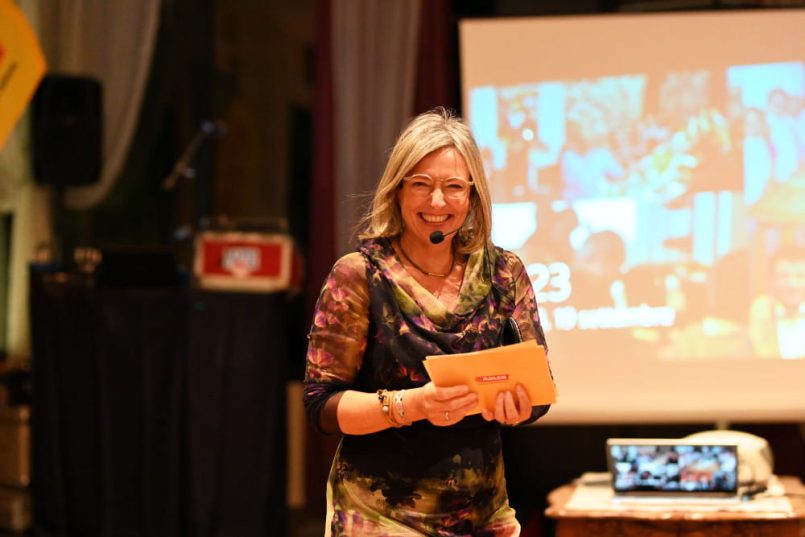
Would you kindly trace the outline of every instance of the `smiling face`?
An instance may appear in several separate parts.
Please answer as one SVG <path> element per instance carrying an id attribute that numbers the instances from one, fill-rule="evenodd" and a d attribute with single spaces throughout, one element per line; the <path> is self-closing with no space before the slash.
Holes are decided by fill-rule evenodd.
<path id="1" fill-rule="evenodd" d="M 438 230 L 447 233 L 460 227 L 466 218 L 470 204 L 471 191 L 462 198 L 451 198 L 440 188 L 448 178 L 460 178 L 470 181 L 471 177 L 467 166 L 461 154 L 454 147 L 446 147 L 437 150 L 424 157 L 407 175 L 426 174 L 436 181 L 437 188 L 425 195 L 415 193 L 409 182 L 403 182 L 398 194 L 398 201 L 404 225 L 402 237 L 406 242 L 427 247 L 432 246 L 428 238 L 432 232 Z M 449 240 L 442 244 L 450 244 Z"/>

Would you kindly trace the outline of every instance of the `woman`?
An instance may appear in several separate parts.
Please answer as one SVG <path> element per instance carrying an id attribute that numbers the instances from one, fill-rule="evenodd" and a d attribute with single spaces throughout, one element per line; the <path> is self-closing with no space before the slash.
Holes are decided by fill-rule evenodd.
<path id="1" fill-rule="evenodd" d="M 522 264 L 515 255 L 494 247 L 490 241 L 490 200 L 479 151 L 467 126 L 442 108 L 416 117 L 401 134 L 392 151 L 363 226 L 359 250 L 338 260 L 322 288 L 309 337 L 306 372 L 305 405 L 312 424 L 323 432 L 343 434 L 328 482 L 328 535 L 440 535 L 516 536 L 521 531 L 507 500 L 501 451 L 499 426 L 532 422 L 549 410 L 547 406 L 532 407 L 524 388 L 499 393 L 495 410 L 465 417 L 478 400 L 467 386 L 438 387 L 430 382 L 422 364 L 425 356 L 473 351 L 500 345 L 507 318 L 516 320 L 523 338 L 544 342 L 533 291 Z"/>

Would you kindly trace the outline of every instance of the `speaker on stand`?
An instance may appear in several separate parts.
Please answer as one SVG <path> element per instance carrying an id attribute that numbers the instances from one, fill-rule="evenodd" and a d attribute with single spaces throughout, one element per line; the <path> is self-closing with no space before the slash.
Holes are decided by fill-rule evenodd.
<path id="1" fill-rule="evenodd" d="M 102 87 L 98 80 L 90 77 L 52 74 L 45 76 L 36 92 L 33 103 L 33 166 L 36 183 L 52 187 L 53 262 L 58 266 L 65 262 L 64 226 L 64 196 L 66 188 L 94 184 L 99 180 L 102 163 L 103 133 Z"/>

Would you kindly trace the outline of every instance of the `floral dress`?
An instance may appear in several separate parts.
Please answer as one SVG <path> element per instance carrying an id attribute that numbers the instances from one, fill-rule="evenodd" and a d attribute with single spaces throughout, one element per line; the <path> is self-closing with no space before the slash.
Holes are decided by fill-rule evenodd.
<path id="1" fill-rule="evenodd" d="M 508 317 L 517 320 L 523 340 L 534 339 L 545 345 L 532 287 L 519 257 L 499 248 L 479 250 L 469 256 L 457 305 L 450 312 L 409 274 L 399 260 L 388 238 L 363 240 L 357 253 L 346 255 L 335 264 L 321 291 L 309 337 L 304 397 L 306 410 L 314 427 L 319 427 L 319 414 L 327 398 L 345 389 L 372 392 L 382 389 L 397 390 L 421 386 L 430 381 L 422 363 L 426 356 L 474 351 L 501 345 L 502 328 Z M 473 415 L 450 427 L 437 427 L 425 420 L 367 435 L 343 435 L 328 480 L 328 534 L 364 536 L 517 536 L 520 528 L 507 501 L 499 424 Z M 547 412 L 547 405 L 533 408 L 531 422 Z"/>

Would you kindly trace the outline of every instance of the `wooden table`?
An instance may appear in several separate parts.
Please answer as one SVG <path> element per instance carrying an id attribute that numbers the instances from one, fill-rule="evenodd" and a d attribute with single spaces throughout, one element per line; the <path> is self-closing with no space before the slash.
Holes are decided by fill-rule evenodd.
<path id="1" fill-rule="evenodd" d="M 626 511 L 619 510 L 595 511 L 569 510 L 565 508 L 575 489 L 576 484 L 570 484 L 557 488 L 549 494 L 546 515 L 556 520 L 556 537 L 603 537 L 612 536 L 647 537 L 681 535 L 692 537 L 805 537 L 805 487 L 797 477 L 780 476 L 780 481 L 783 485 L 793 508 L 793 513 L 719 512 L 667 511 L 663 512 L 634 509 Z"/>

